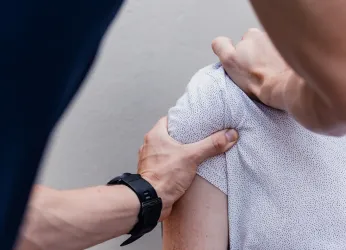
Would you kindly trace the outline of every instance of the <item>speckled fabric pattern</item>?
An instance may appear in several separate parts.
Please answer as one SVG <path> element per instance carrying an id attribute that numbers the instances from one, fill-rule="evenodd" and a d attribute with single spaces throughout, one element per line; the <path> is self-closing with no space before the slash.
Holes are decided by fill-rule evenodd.
<path id="1" fill-rule="evenodd" d="M 346 137 L 335 138 L 318 135 L 304 129 L 287 114 L 252 101 L 228 78 L 220 64 L 215 64 L 199 71 L 191 80 L 184 94 L 169 112 L 169 133 L 175 139 L 183 143 L 191 143 L 202 139 L 219 130 L 231 127 L 237 129 L 240 135 L 238 144 L 225 154 L 209 159 L 200 166 L 198 174 L 217 187 L 228 196 L 230 249 L 346 249 Z"/>

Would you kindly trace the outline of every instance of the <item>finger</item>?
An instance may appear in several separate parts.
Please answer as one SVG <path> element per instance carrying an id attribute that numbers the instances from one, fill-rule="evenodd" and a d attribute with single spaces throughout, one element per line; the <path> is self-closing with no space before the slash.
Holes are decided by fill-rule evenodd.
<path id="1" fill-rule="evenodd" d="M 244 35 L 242 38 L 242 40 L 245 40 L 255 36 L 262 35 L 263 35 L 263 32 L 257 28 L 250 28 Z"/>
<path id="2" fill-rule="evenodd" d="M 222 64 L 226 64 L 226 65 L 233 62 L 235 54 L 235 48 L 230 38 L 224 37 L 218 37 L 212 41 L 212 48 L 214 52 L 219 58 Z"/>
<path id="3" fill-rule="evenodd" d="M 187 151 L 189 155 L 194 161 L 198 165 L 207 159 L 214 156 L 218 155 L 227 151 L 235 145 L 239 136 L 235 130 L 231 129 L 227 130 L 220 131 L 208 137 L 201 141 L 191 144 L 187 145 Z"/>
<path id="4" fill-rule="evenodd" d="M 165 117 L 163 117 L 158 121 L 157 125 L 160 131 L 166 134 L 168 134 L 168 119 L 166 115 Z"/>
<path id="5" fill-rule="evenodd" d="M 165 141 L 171 143 L 179 144 L 180 146 L 180 143 L 176 141 L 169 135 L 168 130 L 168 120 L 167 116 L 165 116 L 160 119 L 152 129 L 145 137 L 145 142 L 148 143 L 155 140 Z"/>
<path id="6" fill-rule="evenodd" d="M 143 145 L 139 148 L 138 153 L 138 159 L 139 159 L 141 154 L 142 154 L 143 149 Z"/>
<path id="7" fill-rule="evenodd" d="M 162 117 L 159 122 L 163 123 L 162 124 L 163 127 L 164 125 L 166 132 L 168 128 L 168 117 L 166 116 L 164 117 Z"/>
<path id="8" fill-rule="evenodd" d="M 148 134 L 151 138 L 151 135 L 157 135 L 159 136 L 164 135 L 168 135 L 168 121 L 167 116 L 163 117 L 155 124 L 155 125 Z"/>

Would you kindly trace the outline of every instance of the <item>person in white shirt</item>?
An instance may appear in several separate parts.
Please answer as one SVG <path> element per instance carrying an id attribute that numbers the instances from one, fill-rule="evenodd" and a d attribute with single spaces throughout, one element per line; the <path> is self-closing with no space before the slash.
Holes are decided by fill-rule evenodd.
<path id="1" fill-rule="evenodd" d="M 229 77 L 220 63 L 209 66 L 197 72 L 190 82 L 185 93 L 168 113 L 168 127 L 171 137 L 183 143 L 192 143 L 204 138 L 221 129 L 232 126 L 240 133 L 237 145 L 224 154 L 212 158 L 201 164 L 196 178 L 191 187 L 174 208 L 172 214 L 164 224 L 164 250 L 183 249 L 241 249 L 343 249 L 346 244 L 346 137 L 334 137 L 316 134 L 304 128 L 287 112 L 269 107 L 260 102 L 251 100 L 235 83 L 244 87 L 248 82 L 261 80 L 265 74 L 274 76 L 287 73 L 290 69 L 274 48 L 266 34 L 257 30 L 251 30 L 237 46 L 238 53 L 251 54 L 255 48 L 261 57 L 243 57 L 242 65 L 253 66 L 254 70 L 251 75 L 239 66 L 233 68 Z M 256 37 L 258 47 L 245 47 L 253 42 L 247 37 Z"/>

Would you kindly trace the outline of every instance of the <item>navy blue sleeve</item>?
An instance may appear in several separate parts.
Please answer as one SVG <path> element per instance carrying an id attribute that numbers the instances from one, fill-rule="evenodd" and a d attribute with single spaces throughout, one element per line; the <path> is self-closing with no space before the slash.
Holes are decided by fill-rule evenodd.
<path id="1" fill-rule="evenodd" d="M 39 0 L 2 0 L 0 4 L 0 128 L 0 246 L 2 250 L 12 249 L 17 232 L 45 145 L 52 129 L 79 87 L 89 69 L 92 64 L 100 42 L 107 28 L 113 19 L 122 3 L 122 0 L 59 0 L 55 1 Z"/>

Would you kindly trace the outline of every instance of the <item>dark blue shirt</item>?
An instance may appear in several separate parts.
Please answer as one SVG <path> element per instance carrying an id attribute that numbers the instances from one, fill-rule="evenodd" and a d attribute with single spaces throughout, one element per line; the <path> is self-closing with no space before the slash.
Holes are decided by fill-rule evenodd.
<path id="1" fill-rule="evenodd" d="M 120 7 L 122 0 L 63 0 L 56 1 L 38 0 L 1 0 L 0 6 L 0 123 L 0 250 L 7 250 L 12 248 L 31 188 L 36 175 L 40 160 L 48 138 L 56 123 L 83 81 L 96 55 L 100 41 L 109 25 Z"/>

